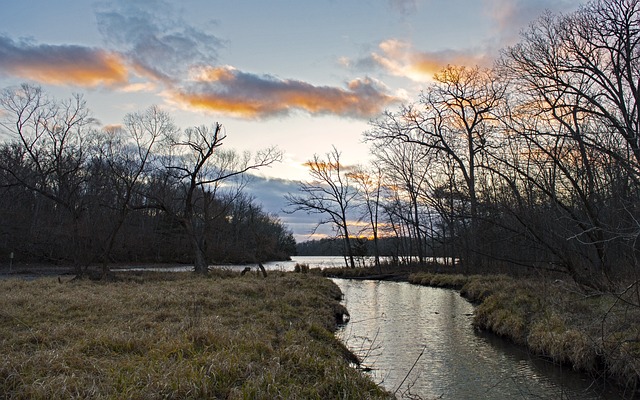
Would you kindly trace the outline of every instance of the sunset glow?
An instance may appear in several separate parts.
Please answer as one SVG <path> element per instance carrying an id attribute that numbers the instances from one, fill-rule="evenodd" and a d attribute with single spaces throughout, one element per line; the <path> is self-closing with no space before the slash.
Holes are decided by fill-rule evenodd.
<path id="1" fill-rule="evenodd" d="M 55 2 L 36 0 L 27 2 L 5 2 L 2 7 L 0 41 L 0 83 L 3 89 L 27 83 L 39 86 L 56 98 L 67 98 L 75 92 L 83 95 L 91 112 L 102 126 L 119 126 L 126 113 L 140 111 L 154 104 L 169 112 L 181 129 L 220 122 L 226 129 L 225 147 L 252 152 L 275 145 L 284 151 L 286 161 L 257 172 L 261 177 L 282 179 L 279 189 L 263 186 L 254 194 L 279 215 L 284 206 L 282 196 L 289 190 L 295 190 L 295 181 L 310 179 L 304 163 L 331 150 L 333 145 L 342 152 L 344 165 L 365 164 L 371 155 L 361 136 L 383 112 L 414 102 L 436 73 L 448 65 L 490 66 L 505 43 L 512 43 L 518 32 L 545 9 L 564 11 L 578 6 L 583 0 L 552 1 L 548 0 L 486 0 L 461 4 L 444 0 L 392 0 L 368 3 L 366 9 L 358 2 L 290 2 L 283 4 L 254 1 L 213 3 L 202 0 L 186 0 L 181 3 L 155 0 L 92 2 L 69 0 L 62 6 Z M 296 224 L 289 215 L 286 223 Z M 306 230 L 312 222 L 303 223 Z"/>
<path id="2" fill-rule="evenodd" d="M 349 83 L 346 88 L 316 86 L 300 81 L 275 79 L 269 76 L 260 76 L 239 71 L 231 67 L 203 69 L 195 77 L 196 84 L 185 90 L 176 92 L 174 100 L 208 111 L 227 113 L 237 117 L 250 118 L 259 118 L 287 114 L 296 110 L 314 114 L 329 114 L 362 118 L 373 117 L 382 111 L 387 106 L 397 101 L 395 97 L 387 93 L 371 79 L 355 80 Z"/>
<path id="3" fill-rule="evenodd" d="M 64 85 L 74 85 L 88 87 L 92 87 L 100 85 L 111 86 L 125 84 L 128 80 L 129 74 L 124 61 L 119 55 L 103 50 L 73 45 L 61 46 L 18 44 L 6 38 L 0 37 L 0 54 L 6 55 L 0 58 L 0 74 L 28 80 L 34 80 L 43 84 Z"/>

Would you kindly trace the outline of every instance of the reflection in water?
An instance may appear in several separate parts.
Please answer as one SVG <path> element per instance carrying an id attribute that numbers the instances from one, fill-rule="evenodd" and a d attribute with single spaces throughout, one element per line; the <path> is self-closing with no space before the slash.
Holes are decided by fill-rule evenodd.
<path id="1" fill-rule="evenodd" d="M 417 286 L 406 283 L 333 279 L 344 293 L 344 303 L 351 315 L 351 321 L 340 330 L 339 336 L 364 362 L 363 366 L 371 369 L 370 373 L 374 380 L 400 397 L 420 396 L 420 398 L 469 399 L 617 399 L 613 394 L 603 394 L 588 377 L 535 358 L 522 349 L 492 335 L 476 333 L 471 326 L 473 306 L 452 290 Z"/>

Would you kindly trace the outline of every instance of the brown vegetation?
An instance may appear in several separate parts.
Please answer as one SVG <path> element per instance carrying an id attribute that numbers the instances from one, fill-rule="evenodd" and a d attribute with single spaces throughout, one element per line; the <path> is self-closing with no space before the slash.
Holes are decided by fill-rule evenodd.
<path id="1" fill-rule="evenodd" d="M 76 281 L 61 283 L 55 278 L 42 278 L 30 281 L 8 279 L 0 282 L 0 353 L 0 390 L 6 398 L 217 398 L 287 399 L 362 398 L 388 398 L 388 394 L 349 365 L 349 352 L 333 335 L 337 317 L 347 311 L 338 303 L 341 293 L 330 280 L 307 274 L 271 273 L 268 278 L 235 274 L 195 278 L 190 274 L 131 273 L 113 282 Z"/>

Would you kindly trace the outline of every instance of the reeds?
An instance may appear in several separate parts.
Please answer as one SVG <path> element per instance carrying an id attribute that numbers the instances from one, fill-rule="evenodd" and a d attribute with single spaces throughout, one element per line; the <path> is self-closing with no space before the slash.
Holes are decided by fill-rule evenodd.
<path id="1" fill-rule="evenodd" d="M 348 352 L 334 336 L 336 317 L 345 311 L 338 302 L 340 291 L 331 281 L 308 274 L 271 273 L 267 279 L 252 276 L 194 277 L 190 274 L 175 273 L 170 276 L 146 273 L 121 281 L 102 283 L 79 281 L 60 284 L 55 278 L 44 278 L 32 281 L 10 280 L 0 281 L 0 393 L 8 399 L 117 398 L 243 398 L 260 399 L 389 398 L 387 394 L 368 378 L 349 366 Z"/>

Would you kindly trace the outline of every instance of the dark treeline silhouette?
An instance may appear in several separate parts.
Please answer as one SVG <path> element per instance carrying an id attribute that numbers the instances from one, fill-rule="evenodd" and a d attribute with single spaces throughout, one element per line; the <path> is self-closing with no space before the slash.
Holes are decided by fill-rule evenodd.
<path id="1" fill-rule="evenodd" d="M 288 198 L 291 209 L 321 214 L 342 240 L 341 255 L 356 254 L 352 237 L 402 237 L 402 253 L 423 260 L 436 249 L 464 271 L 480 271 L 500 265 L 506 268 L 563 274 L 587 289 L 606 291 L 637 287 L 640 226 L 640 2 L 631 0 L 596 0 L 567 15 L 545 14 L 523 32 L 521 42 L 504 50 L 493 68 L 449 66 L 438 72 L 416 101 L 375 119 L 364 136 L 376 160 L 371 167 L 352 168 L 340 164 L 340 153 L 335 148 L 323 157 L 317 156 L 308 163 L 315 183 L 302 185 L 301 192 Z M 370 243 L 369 255 L 382 254 L 381 244 Z M 319 243 L 299 247 L 322 248 Z"/>
<path id="2" fill-rule="evenodd" d="M 389 264 L 409 264 L 418 261 L 418 254 L 409 252 L 413 239 L 409 237 L 393 237 L 382 237 L 375 241 L 373 238 L 357 237 L 351 238 L 353 248 L 352 251 L 354 257 L 367 260 L 366 264 L 370 264 L 371 259 L 375 262 L 375 253 Z M 302 256 L 345 256 L 343 239 L 337 238 L 322 238 L 297 243 L 296 248 L 297 255 Z M 426 250 L 422 253 L 424 259 L 436 257 L 443 259 L 444 249 L 437 243 L 430 243 Z M 356 264 L 362 264 L 361 261 Z"/>
<path id="3" fill-rule="evenodd" d="M 260 262 L 276 259 L 287 259 L 295 250 L 294 238 L 277 217 L 265 213 L 243 190 L 250 181 L 249 171 L 278 161 L 282 154 L 275 148 L 267 149 L 254 155 L 221 149 L 225 135 L 221 125 L 193 127 L 182 131 L 174 125 L 170 116 L 156 107 L 127 115 L 121 126 L 98 129 L 81 95 L 62 100 L 50 98 L 39 87 L 25 85 L 4 90 L 0 98 L 2 141 L 0 147 L 0 258 L 8 260 L 12 252 L 17 261 L 73 264 L 81 274 L 88 266 L 99 264 L 106 273 L 111 263 L 142 262 L 174 262 L 195 264 L 197 272 L 205 273 L 209 262 Z"/>

